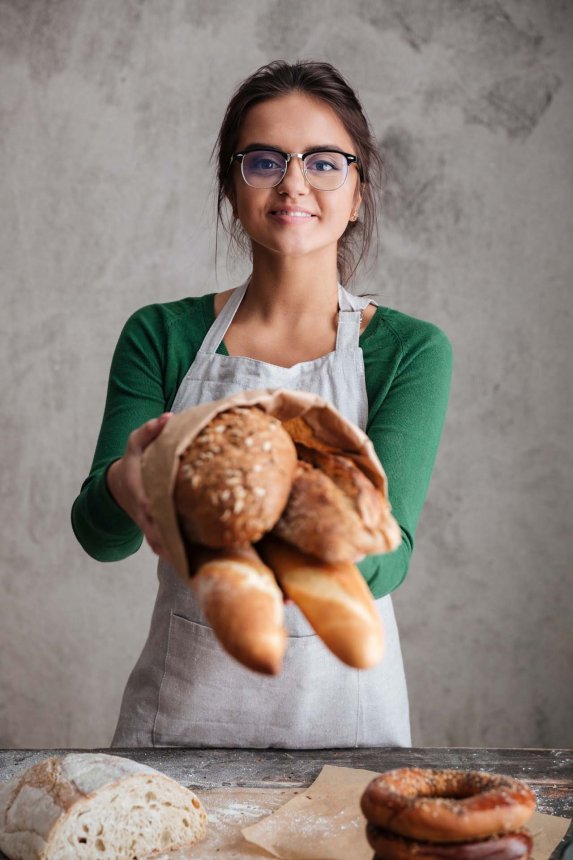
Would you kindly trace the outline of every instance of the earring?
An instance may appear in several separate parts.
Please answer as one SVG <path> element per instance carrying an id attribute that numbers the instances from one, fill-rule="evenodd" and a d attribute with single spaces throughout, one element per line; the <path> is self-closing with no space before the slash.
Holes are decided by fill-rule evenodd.
<path id="1" fill-rule="evenodd" d="M 354 213 L 353 213 L 350 219 L 350 221 L 354 222 L 357 221 L 358 217 L 358 213 L 356 212 Z"/>

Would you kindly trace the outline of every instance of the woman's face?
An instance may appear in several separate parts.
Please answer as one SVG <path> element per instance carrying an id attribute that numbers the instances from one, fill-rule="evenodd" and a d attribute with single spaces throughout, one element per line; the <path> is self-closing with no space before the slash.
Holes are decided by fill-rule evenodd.
<path id="1" fill-rule="evenodd" d="M 334 190 L 318 190 L 309 185 L 303 176 L 301 159 L 292 158 L 281 184 L 271 188 L 255 188 L 247 185 L 242 176 L 239 162 L 234 163 L 233 190 L 231 200 L 235 213 L 255 246 L 259 245 L 271 252 L 286 256 L 299 256 L 331 248 L 336 256 L 337 243 L 347 226 L 352 214 L 357 212 L 361 199 L 360 180 L 357 168 L 351 164 L 344 185 Z M 357 154 L 356 146 L 333 109 L 319 100 L 298 91 L 254 105 L 246 114 L 241 127 L 237 152 L 255 144 L 262 147 L 274 147 L 286 152 L 302 153 L 317 146 L 333 147 L 347 153 Z M 278 214 L 290 209 L 301 209 L 309 213 L 312 217 L 301 217 Z"/>

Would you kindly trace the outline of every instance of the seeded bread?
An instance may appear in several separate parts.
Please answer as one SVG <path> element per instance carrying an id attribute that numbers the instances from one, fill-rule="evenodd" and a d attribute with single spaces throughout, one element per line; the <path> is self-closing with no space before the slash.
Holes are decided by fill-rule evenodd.
<path id="1" fill-rule="evenodd" d="M 193 843 L 203 838 L 206 832 L 207 817 L 201 803 L 194 793 L 158 771 L 129 759 L 105 754 L 80 753 L 45 759 L 0 787 L 0 849 L 12 860 L 140 860 L 154 853 Z"/>
<path id="2" fill-rule="evenodd" d="M 255 542 L 271 529 L 280 516 L 287 502 L 297 458 L 295 445 L 279 420 L 256 408 L 239 407 L 218 414 L 195 438 L 181 456 L 174 489 L 174 500 L 183 533 L 189 541 L 214 548 L 228 548 Z"/>

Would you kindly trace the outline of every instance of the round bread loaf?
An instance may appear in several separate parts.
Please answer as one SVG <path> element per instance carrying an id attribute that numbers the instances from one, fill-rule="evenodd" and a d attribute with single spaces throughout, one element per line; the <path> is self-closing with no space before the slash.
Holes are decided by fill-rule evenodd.
<path id="1" fill-rule="evenodd" d="M 238 407 L 219 414 L 199 433 L 181 456 L 174 489 L 174 501 L 182 529 L 189 540 L 214 548 L 226 548 L 258 541 L 278 520 L 287 502 L 297 462 L 296 450 L 290 435 L 284 430 L 280 421 L 256 407 Z"/>
<path id="2" fill-rule="evenodd" d="M 274 534 L 301 550 L 330 563 L 361 560 L 365 555 L 392 551 L 399 545 L 401 538 L 399 527 L 390 513 L 390 507 L 384 497 L 352 461 L 344 457 L 312 450 L 297 445 L 299 455 L 305 459 L 299 460 L 287 506 L 273 530 Z"/>

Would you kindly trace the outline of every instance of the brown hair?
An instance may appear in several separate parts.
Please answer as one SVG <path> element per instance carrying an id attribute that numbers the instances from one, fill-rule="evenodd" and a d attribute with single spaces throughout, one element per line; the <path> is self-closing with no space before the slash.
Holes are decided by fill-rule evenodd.
<path id="1" fill-rule="evenodd" d="M 372 130 L 355 93 L 340 73 L 330 63 L 313 61 L 300 61 L 290 64 L 280 59 L 262 66 L 238 86 L 227 108 L 212 154 L 217 156 L 217 207 L 218 221 L 241 250 L 250 252 L 250 243 L 237 218 L 231 216 L 227 227 L 223 215 L 225 201 L 232 188 L 231 157 L 236 150 L 242 121 L 247 110 L 257 103 L 298 91 L 321 100 L 333 109 L 354 141 L 363 169 L 363 217 L 355 222 L 350 222 L 339 240 L 337 264 L 341 283 L 346 284 L 354 274 L 359 264 L 368 252 L 374 231 L 377 237 L 377 213 L 378 197 L 383 171 L 383 165 Z"/>

